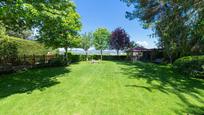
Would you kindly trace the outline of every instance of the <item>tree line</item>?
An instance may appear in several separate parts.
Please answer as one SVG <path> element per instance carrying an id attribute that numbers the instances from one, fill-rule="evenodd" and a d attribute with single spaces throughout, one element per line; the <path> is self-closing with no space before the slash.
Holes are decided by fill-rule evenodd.
<path id="1" fill-rule="evenodd" d="M 116 28 L 114 31 L 110 32 L 105 28 L 100 28 L 96 29 L 96 31 L 92 33 L 91 32 L 87 33 L 81 35 L 81 46 L 78 46 L 85 50 L 87 57 L 87 61 L 88 59 L 88 49 L 92 46 L 93 46 L 97 49 L 95 50 L 100 50 L 101 58 L 102 61 L 103 50 L 108 49 L 113 49 L 117 51 L 117 55 L 119 55 L 119 51 L 122 50 L 127 50 L 129 48 L 137 47 L 138 45 L 133 41 L 130 42 L 130 40 L 129 36 L 124 29 L 120 28 Z"/>

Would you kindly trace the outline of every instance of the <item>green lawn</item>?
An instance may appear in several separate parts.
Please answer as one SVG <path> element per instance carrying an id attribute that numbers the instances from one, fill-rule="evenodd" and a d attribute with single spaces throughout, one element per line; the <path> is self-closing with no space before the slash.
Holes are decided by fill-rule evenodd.
<path id="1" fill-rule="evenodd" d="M 142 115 L 140 114 L 149 115 L 171 115 L 175 114 L 184 115 L 188 113 L 193 114 L 200 114 L 204 113 L 204 80 L 192 79 L 182 76 L 174 74 L 168 66 L 160 66 L 152 64 L 139 62 L 134 64 L 123 62 L 110 62 L 106 61 L 99 64 L 91 64 L 87 62 L 82 62 L 78 64 L 74 64 L 68 67 L 64 67 L 41 69 L 36 69 L 10 75 L 0 76 L 0 115 Z"/>

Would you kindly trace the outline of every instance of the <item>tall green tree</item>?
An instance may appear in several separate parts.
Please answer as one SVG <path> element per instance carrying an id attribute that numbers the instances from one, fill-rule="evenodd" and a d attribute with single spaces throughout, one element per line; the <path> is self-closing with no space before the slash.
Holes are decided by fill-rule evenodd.
<path id="1" fill-rule="evenodd" d="M 135 9 L 131 12 L 127 12 L 127 13 L 126 17 L 130 19 L 131 20 L 137 18 L 139 18 L 143 24 L 145 28 L 153 28 L 155 33 L 159 38 L 159 46 L 163 48 L 164 49 L 168 49 L 174 47 L 173 49 L 175 49 L 174 57 L 181 57 L 187 55 L 191 55 L 195 53 L 198 54 L 202 53 L 204 50 L 202 43 L 203 43 L 203 39 L 204 33 L 200 33 L 200 31 L 202 31 L 203 14 L 204 10 L 203 8 L 204 6 L 204 2 L 201 0 L 121 0 L 125 2 L 126 2 L 128 6 L 129 6 L 133 5 Z M 170 51 L 166 50 L 164 51 L 167 53 Z M 173 44 L 169 45 L 170 41 Z"/>
<path id="2" fill-rule="evenodd" d="M 84 51 L 86 52 L 86 59 L 88 62 L 88 50 L 92 45 L 93 35 L 90 31 L 89 33 L 82 34 L 81 38 L 82 36 L 81 44 L 81 48 L 85 50 Z"/>
<path id="3" fill-rule="evenodd" d="M 12 32 L 11 36 L 12 35 L 22 35 L 24 30 L 32 30 L 30 29 L 34 26 L 37 26 L 39 22 L 40 16 L 40 12 L 39 7 L 40 9 L 41 5 L 46 3 L 46 2 L 42 0 L 43 1 L 37 1 L 33 2 L 28 0 L 1 0 L 0 3 L 0 19 L 5 25 L 6 29 L 8 33 L 8 34 Z"/>
<path id="4" fill-rule="evenodd" d="M 65 58 L 67 58 L 67 52 L 69 47 L 70 47 L 77 41 L 78 37 L 78 32 L 81 28 L 80 16 L 79 15 L 76 11 L 76 8 L 73 2 L 67 1 L 69 2 L 66 2 L 56 3 L 53 7 L 49 6 L 49 4 L 44 8 L 53 12 L 47 12 L 47 11 L 42 14 L 42 16 L 46 17 L 43 20 L 44 23 L 40 27 L 40 33 L 39 40 L 46 44 L 48 46 L 59 48 L 59 47 L 63 47 L 65 50 Z"/>
<path id="5" fill-rule="evenodd" d="M 20 0 L 14 1 L 2 0 L 0 3 L 1 8 L 0 9 L 0 18 L 6 26 L 7 31 L 11 30 L 18 33 L 22 32 L 25 30 L 34 28 L 38 28 L 39 31 L 38 40 L 44 43 L 46 44 L 44 45 L 50 46 L 56 48 L 63 47 L 66 51 L 69 46 L 73 44 L 73 40 L 74 40 L 74 42 L 78 35 L 78 32 L 81 28 L 80 16 L 79 15 L 76 11 L 76 7 L 74 3 L 70 0 L 36 0 L 35 2 L 28 0 Z"/>
<path id="6" fill-rule="evenodd" d="M 99 28 L 93 33 L 94 39 L 94 45 L 97 50 L 100 50 L 101 55 L 101 59 L 102 61 L 103 50 L 107 49 L 109 44 L 110 32 L 105 28 Z"/>

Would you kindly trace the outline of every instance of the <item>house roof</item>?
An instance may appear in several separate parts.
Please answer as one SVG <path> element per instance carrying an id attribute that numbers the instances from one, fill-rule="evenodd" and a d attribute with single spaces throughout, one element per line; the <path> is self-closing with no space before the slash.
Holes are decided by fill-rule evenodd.
<path id="1" fill-rule="evenodd" d="M 163 51 L 163 49 L 159 49 L 153 48 L 154 49 L 149 49 L 142 47 L 135 47 L 137 48 L 133 48 L 126 51 L 131 52 L 143 52 L 156 51 Z"/>
<path id="2" fill-rule="evenodd" d="M 130 49 L 130 51 L 135 51 L 133 52 L 142 51 L 148 51 L 150 50 L 142 47 L 137 47 L 135 48 Z"/>

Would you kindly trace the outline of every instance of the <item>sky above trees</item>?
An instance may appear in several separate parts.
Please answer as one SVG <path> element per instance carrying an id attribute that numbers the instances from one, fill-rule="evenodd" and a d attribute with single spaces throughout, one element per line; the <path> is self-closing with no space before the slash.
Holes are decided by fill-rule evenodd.
<path id="1" fill-rule="evenodd" d="M 109 29 L 109 31 L 113 31 L 115 28 L 120 27 L 124 28 L 126 31 L 130 36 L 130 40 L 132 40 L 138 43 L 139 43 L 145 47 L 150 48 L 156 47 L 155 42 L 158 40 L 155 38 L 150 38 L 149 35 L 153 33 L 151 30 L 146 30 L 142 28 L 141 22 L 140 22 L 137 20 L 133 20 L 131 21 L 125 18 L 125 12 L 127 11 L 131 11 L 131 8 L 128 8 L 125 3 L 124 3 L 119 0 L 73 0 L 77 6 L 77 10 L 78 12 L 81 16 L 81 20 L 83 25 L 81 33 L 90 32 L 94 32 L 97 28 L 101 27 L 105 27 Z"/>

